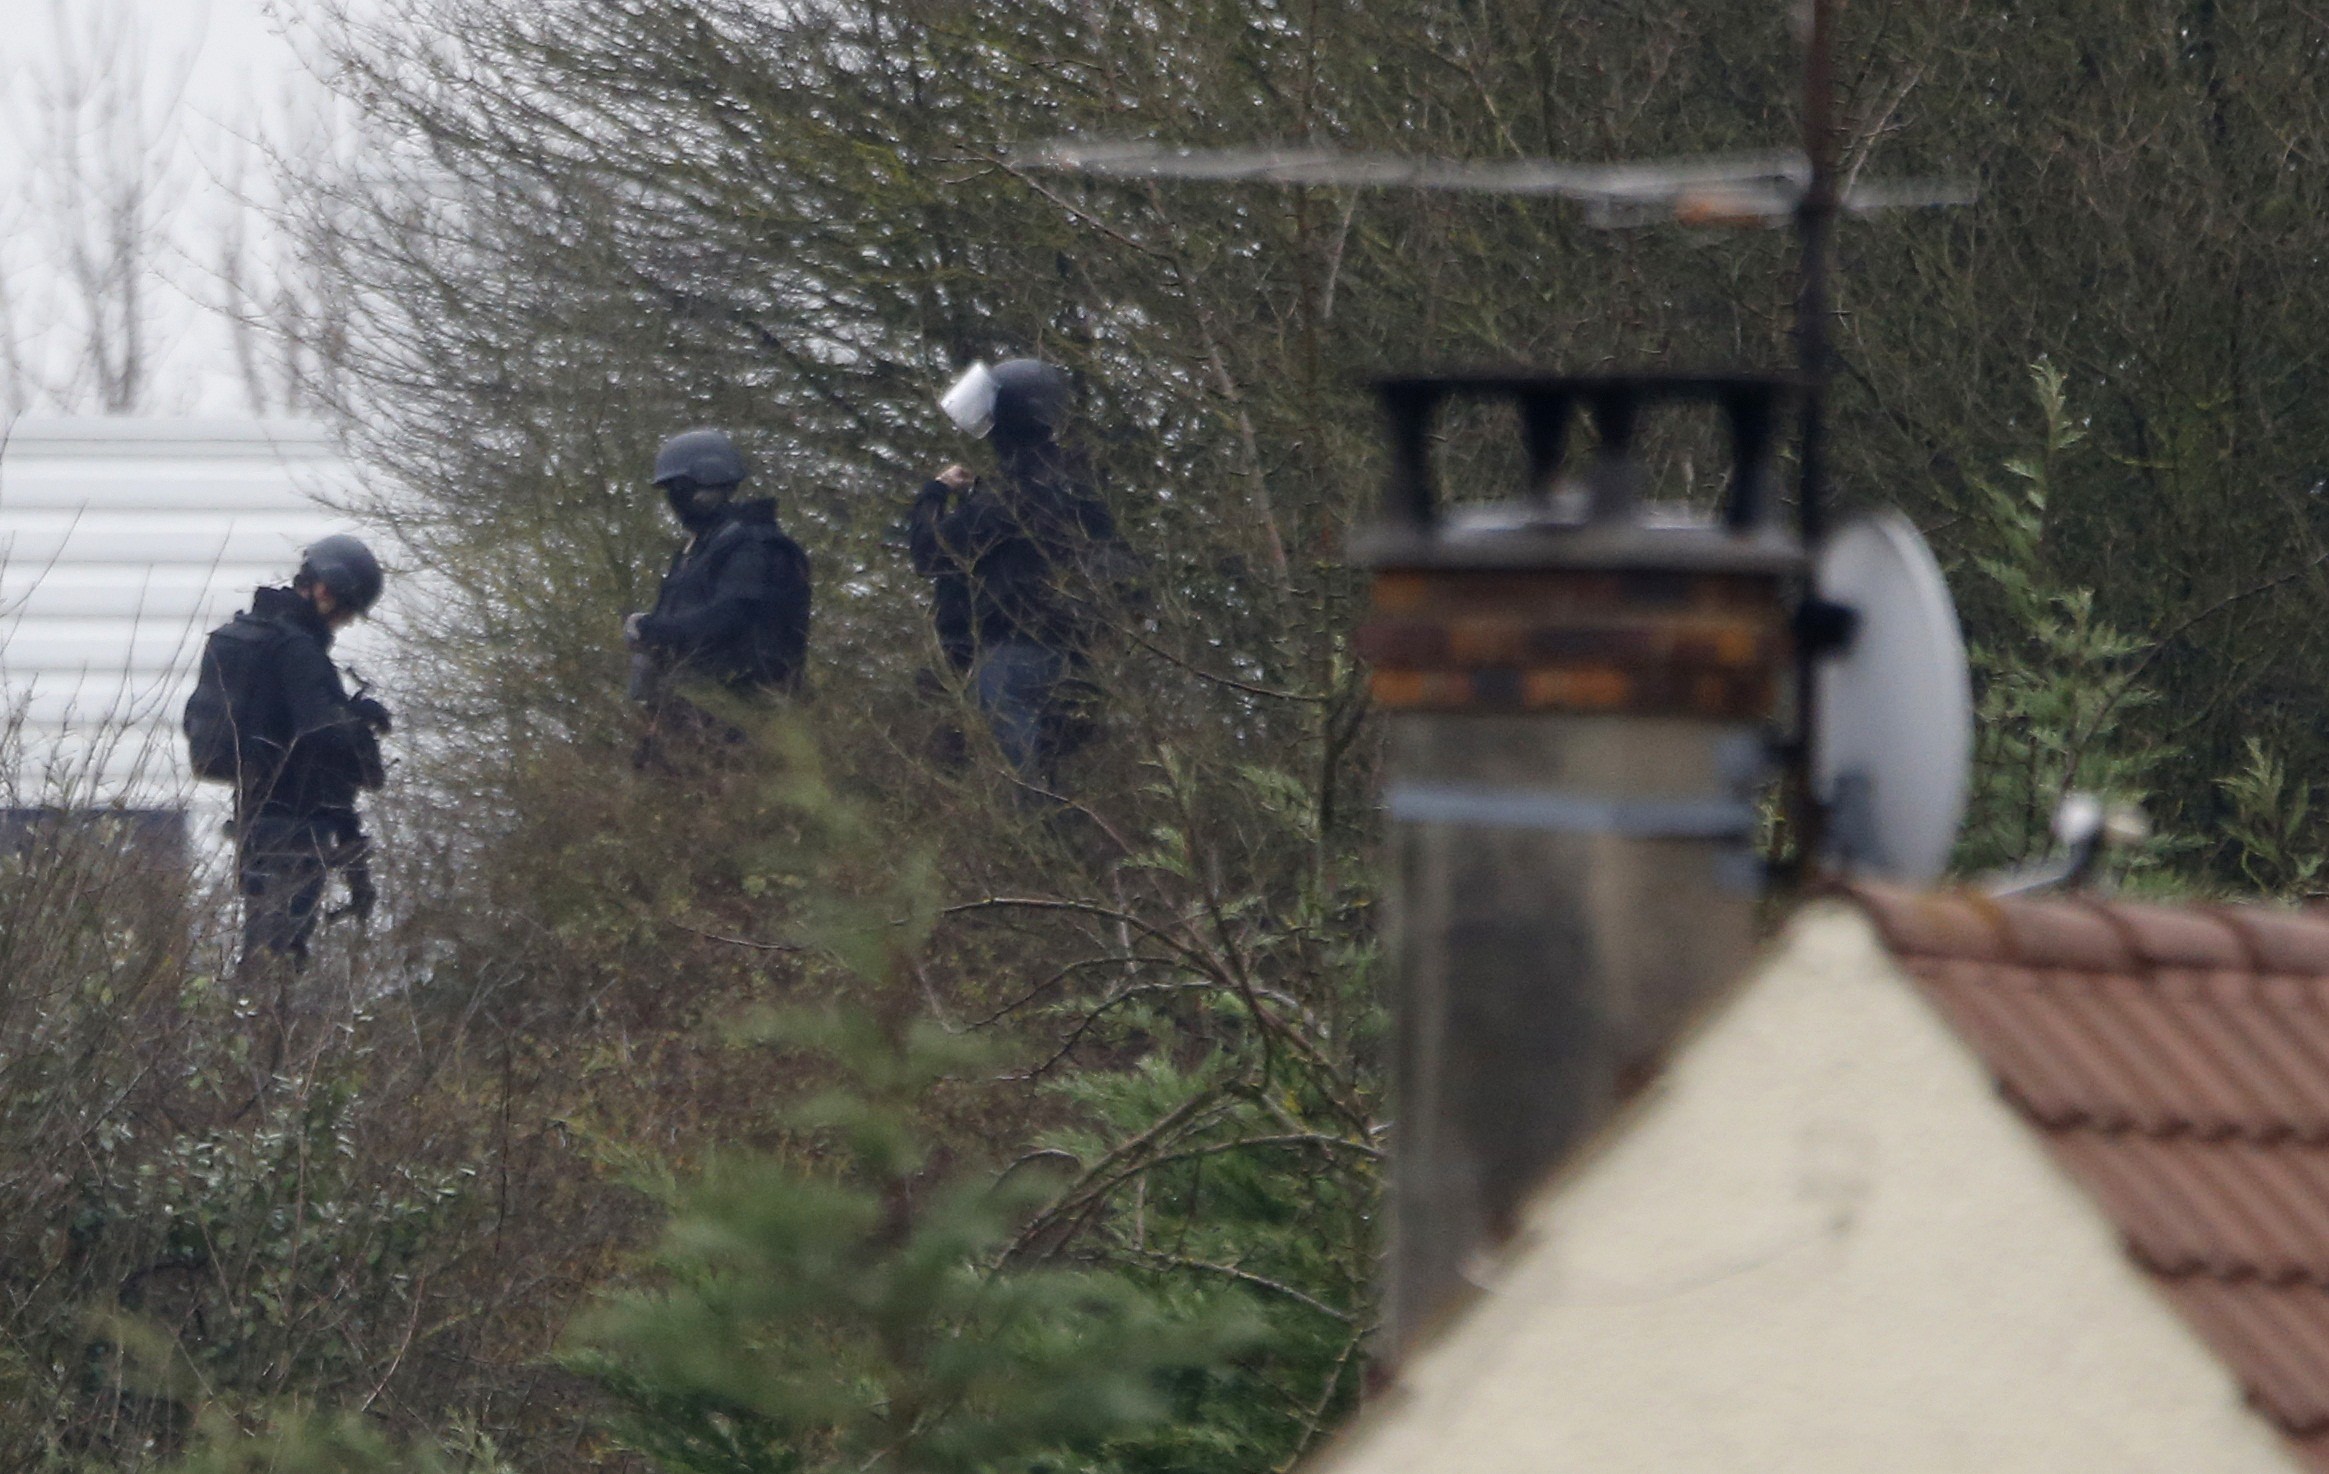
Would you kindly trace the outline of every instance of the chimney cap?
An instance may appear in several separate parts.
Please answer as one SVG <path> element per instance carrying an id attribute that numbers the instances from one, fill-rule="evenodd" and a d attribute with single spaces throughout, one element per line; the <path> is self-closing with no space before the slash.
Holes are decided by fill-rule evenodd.
<path id="1" fill-rule="evenodd" d="M 1514 404 L 1528 460 L 1527 495 L 1509 510 L 1469 514 L 1448 530 L 1454 534 L 1527 531 L 1568 537 L 1584 530 L 1651 524 L 1637 514 L 1632 449 L 1641 413 L 1647 406 L 1681 402 L 1711 403 L 1721 410 L 1730 431 L 1733 467 L 1721 520 L 1727 534 L 1744 541 L 1786 541 L 1773 532 L 1767 494 L 1780 410 L 1799 392 L 1796 378 L 1787 374 L 1623 372 L 1573 376 L 1498 369 L 1381 378 L 1373 384 L 1385 414 L 1392 452 L 1384 518 L 1392 527 L 1433 540 L 1444 521 L 1434 484 L 1430 433 L 1441 405 L 1454 398 L 1497 398 Z M 1593 459 L 1582 478 L 1564 479 L 1570 430 L 1580 408 L 1592 419 L 1598 436 Z"/>

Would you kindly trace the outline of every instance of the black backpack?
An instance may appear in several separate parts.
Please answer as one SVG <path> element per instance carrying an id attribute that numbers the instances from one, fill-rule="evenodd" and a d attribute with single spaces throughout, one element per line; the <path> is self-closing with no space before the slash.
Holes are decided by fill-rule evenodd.
<path id="1" fill-rule="evenodd" d="M 275 681 L 276 647 L 290 633 L 274 622 L 243 613 L 211 632 L 206 641 L 196 686 L 185 707 L 182 724 L 188 741 L 190 765 L 197 778 L 232 783 L 263 782 L 279 763 L 289 743 Z"/>

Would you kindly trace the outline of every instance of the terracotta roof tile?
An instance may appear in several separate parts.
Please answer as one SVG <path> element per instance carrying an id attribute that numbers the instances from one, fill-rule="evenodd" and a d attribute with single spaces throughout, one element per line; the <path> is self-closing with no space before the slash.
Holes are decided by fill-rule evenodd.
<path id="1" fill-rule="evenodd" d="M 2149 1266 L 2168 1274 L 2204 1272 L 2228 1278 L 2253 1275 L 2278 1284 L 2308 1279 L 2329 1289 L 2322 1276 L 2329 1263 L 2329 1148 L 2276 1146 L 2073 1130 L 2050 1135 L 2050 1142 L 2072 1172 L 2101 1198 L 2135 1254 Z"/>
<path id="2" fill-rule="evenodd" d="M 2009 995 L 2015 984 L 1994 982 L 1989 969 L 1979 964 L 1920 962 L 1912 965 L 1951 1020 L 1999 1074 L 2001 1086 L 2043 1124 L 2066 1127 L 2086 1119 L 2105 1083 L 2078 1073 L 2076 1057 L 2054 1048 L 2044 1029 L 2027 1023 L 2028 1002 Z"/>
<path id="3" fill-rule="evenodd" d="M 1996 920 L 1997 905 L 1987 898 L 1970 892 L 1921 892 L 1892 887 L 1863 886 L 1850 894 L 1868 911 L 1891 950 L 1902 955 L 1922 955 L 1974 961 L 2004 960 L 2010 954 Z"/>
<path id="4" fill-rule="evenodd" d="M 2272 907 L 2221 907 L 2213 913 L 2234 926 L 2255 952 L 2259 971 L 2312 978 L 2329 974 L 2329 920 L 2318 915 Z"/>
<path id="5" fill-rule="evenodd" d="M 2131 950 L 2152 968 L 2235 969 L 2245 974 L 2255 969 L 2256 959 L 2235 928 L 2221 916 L 2202 911 L 2130 903 L 2098 908 L 2121 928 Z"/>
<path id="6" fill-rule="evenodd" d="M 2127 942 L 2127 930 L 2112 923 L 2105 909 L 2078 900 L 2031 899 L 1996 905 L 2000 928 L 2006 935 L 2009 957 L 2024 966 L 2058 968 L 2076 971 L 2122 971 L 2140 964 Z"/>
<path id="7" fill-rule="evenodd" d="M 2089 1191 L 2122 1235 L 2129 1252 L 2223 1359 L 2307 1466 L 2329 1474 L 2329 912 L 2260 907 L 2172 908 L 2065 896 L 2000 900 L 1963 893 L 1926 894 L 1866 884 L 1848 892 L 2074 1178 Z"/>
<path id="8" fill-rule="evenodd" d="M 2311 1057 L 2295 1037 L 2257 1002 L 2257 981 L 2252 975 L 2219 971 L 2204 973 L 2169 968 L 2154 975 L 2152 982 L 2159 994 L 2179 1007 L 2179 1020 L 2194 1036 L 2193 1045 L 2219 1064 L 2224 1081 L 2246 1096 L 2245 1106 L 2227 1111 L 2236 1126 L 2251 1119 L 2287 1122 L 2293 1133 L 2309 1139 L 2329 1139 L 2329 1060 Z"/>
<path id="9" fill-rule="evenodd" d="M 2323 1398 L 2319 1367 L 2329 1360 L 2329 1294 L 2311 1285 L 2285 1289 L 2263 1283 L 2196 1275 L 2166 1279 L 2167 1292 L 2217 1350 L 2240 1374 L 2252 1401 L 2288 1433 L 2307 1436 L 2329 1431 L 2329 1399 Z"/>

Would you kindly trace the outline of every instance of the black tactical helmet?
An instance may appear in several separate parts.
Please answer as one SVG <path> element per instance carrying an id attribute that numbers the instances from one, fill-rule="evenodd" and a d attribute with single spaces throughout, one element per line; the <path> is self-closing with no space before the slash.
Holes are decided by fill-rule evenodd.
<path id="1" fill-rule="evenodd" d="M 697 488 L 734 487 L 750 474 L 745 459 L 725 431 L 702 427 L 677 434 L 664 441 L 655 458 L 652 483 L 666 490 L 681 480 Z"/>
<path id="2" fill-rule="evenodd" d="M 996 388 L 991 435 L 998 439 L 1026 441 L 1047 439 L 1065 423 L 1072 400 L 1071 383 L 1063 370 L 1035 359 L 1017 358 L 1000 363 L 990 371 Z"/>
<path id="3" fill-rule="evenodd" d="M 367 546 L 355 537 L 343 534 L 327 536 L 304 550 L 298 578 L 328 588 L 340 606 L 358 614 L 366 612 L 379 598 L 385 581 L 381 566 Z"/>

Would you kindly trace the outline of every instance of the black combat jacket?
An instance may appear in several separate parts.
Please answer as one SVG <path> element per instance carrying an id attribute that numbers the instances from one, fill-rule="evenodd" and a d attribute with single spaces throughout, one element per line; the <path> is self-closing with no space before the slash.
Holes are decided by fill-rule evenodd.
<path id="1" fill-rule="evenodd" d="M 1017 639 L 1079 655 L 1091 635 L 1094 564 L 1118 543 L 1113 517 L 1059 445 L 1048 443 L 1005 450 L 997 484 L 982 480 L 958 496 L 936 479 L 924 486 L 908 513 L 909 548 L 916 571 L 933 582 L 933 621 L 942 649 L 956 669 L 967 669 L 979 648 Z"/>
<path id="2" fill-rule="evenodd" d="M 290 588 L 258 588 L 246 618 L 267 621 L 283 633 L 269 648 L 272 670 L 264 699 L 272 709 L 264 726 L 271 743 L 281 743 L 283 754 L 271 773 L 255 777 L 238 798 L 238 816 L 294 819 L 329 824 L 345 840 L 358 832 L 355 804 L 360 791 L 381 786 L 381 759 L 376 737 L 357 711 L 329 654 L 334 632 L 309 601 Z"/>
<path id="3" fill-rule="evenodd" d="M 639 624 L 639 640 L 663 661 L 667 676 L 711 680 L 741 692 L 762 687 L 795 692 L 802 679 L 811 613 L 811 568 L 805 551 L 777 527 L 773 500 L 760 500 L 732 505 L 720 522 L 696 535 L 675 555 L 662 583 L 655 607 Z"/>

